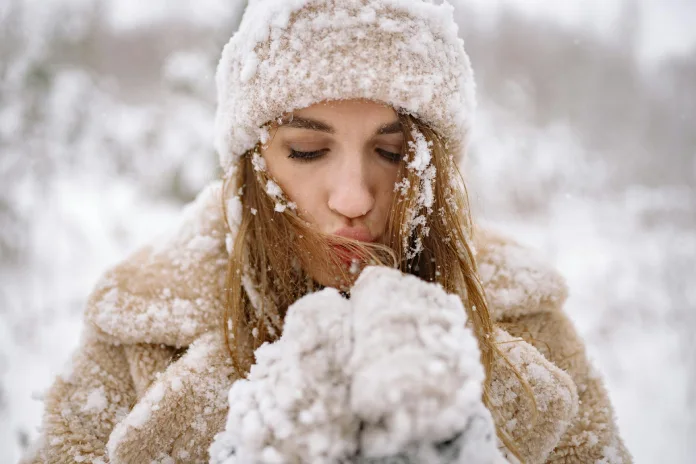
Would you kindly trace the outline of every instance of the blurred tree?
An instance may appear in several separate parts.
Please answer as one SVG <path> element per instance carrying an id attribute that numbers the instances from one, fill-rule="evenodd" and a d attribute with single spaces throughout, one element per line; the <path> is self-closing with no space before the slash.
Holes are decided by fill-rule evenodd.
<path id="1" fill-rule="evenodd" d="M 613 169 L 612 187 L 617 191 L 635 183 L 657 186 L 671 184 L 694 185 L 696 177 L 692 163 L 694 152 L 693 98 L 687 98 L 696 92 L 696 81 L 689 72 L 696 64 L 696 53 L 648 66 L 640 61 L 636 51 L 640 31 L 641 11 L 637 2 L 625 2 L 618 33 L 611 39 L 603 39 L 582 30 L 575 30 L 504 11 L 488 27 L 470 10 L 460 10 L 457 16 L 477 73 L 481 97 L 503 107 L 514 107 L 520 118 L 542 128 L 559 121 L 566 121 L 580 137 L 589 157 L 598 157 L 608 161 Z"/>

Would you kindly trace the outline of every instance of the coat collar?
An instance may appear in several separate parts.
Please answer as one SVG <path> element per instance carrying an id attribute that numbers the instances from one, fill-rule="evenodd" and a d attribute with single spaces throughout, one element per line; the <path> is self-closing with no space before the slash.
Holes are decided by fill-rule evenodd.
<path id="1" fill-rule="evenodd" d="M 86 320 L 102 338 L 113 343 L 142 343 L 163 344 L 178 347 L 187 346 L 202 334 L 219 325 L 224 306 L 222 297 L 227 265 L 226 226 L 222 210 L 221 183 L 216 181 L 204 189 L 194 202 L 186 207 L 174 232 L 142 248 L 108 271 L 99 282 L 88 300 L 86 311 Z M 567 288 L 564 280 L 557 271 L 542 260 L 537 253 L 489 230 L 476 230 L 475 246 L 480 275 L 494 321 L 528 314 L 558 310 L 567 297 Z"/>

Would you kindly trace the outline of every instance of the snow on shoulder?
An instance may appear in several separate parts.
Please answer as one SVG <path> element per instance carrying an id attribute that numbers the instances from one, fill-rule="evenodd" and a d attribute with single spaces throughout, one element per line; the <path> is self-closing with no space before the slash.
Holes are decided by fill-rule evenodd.
<path id="1" fill-rule="evenodd" d="M 235 382 L 229 393 L 230 410 L 225 430 L 217 435 L 210 449 L 211 464 L 229 464 L 248 462 L 377 463 L 396 462 L 461 463 L 502 463 L 497 447 L 492 417 L 481 401 L 484 373 L 476 340 L 466 325 L 466 314 L 459 299 L 446 293 L 441 287 L 384 267 L 372 267 L 363 271 L 347 299 L 331 288 L 305 296 L 288 309 L 284 333 L 276 343 L 262 345 L 257 351 L 257 361 L 247 379 Z"/>
<path id="2" fill-rule="evenodd" d="M 97 284 L 88 301 L 85 318 L 101 338 L 114 343 L 152 343 L 180 347 L 189 345 L 201 334 L 216 327 L 218 315 L 222 306 L 221 293 L 227 261 L 226 242 L 227 231 L 221 206 L 221 183 L 217 181 L 210 184 L 182 211 L 178 225 L 169 232 L 137 250 L 126 259 L 106 272 Z"/>

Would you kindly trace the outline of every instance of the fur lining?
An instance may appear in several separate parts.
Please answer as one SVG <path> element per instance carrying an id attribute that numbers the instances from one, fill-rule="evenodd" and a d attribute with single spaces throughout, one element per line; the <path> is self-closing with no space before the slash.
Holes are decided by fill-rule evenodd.
<path id="1" fill-rule="evenodd" d="M 175 233 L 145 246 L 105 274 L 88 300 L 86 320 L 95 327 L 102 338 L 113 343 L 148 343 L 182 347 L 187 346 L 205 332 L 219 325 L 223 309 L 222 293 L 228 257 L 225 245 L 226 229 L 222 208 L 221 182 L 211 183 L 184 211 L 178 228 Z M 562 276 L 533 251 L 488 230 L 478 230 L 475 239 L 479 272 L 489 303 L 492 317 L 496 320 L 558 310 L 567 297 L 567 288 Z"/>
<path id="2" fill-rule="evenodd" d="M 226 228 L 222 214 L 219 182 L 209 186 L 185 212 L 176 233 L 142 249 L 108 272 L 89 300 L 83 344 L 74 357 L 72 374 L 57 380 L 47 395 L 42 438 L 24 462 L 43 463 L 72 461 L 124 463 L 139 462 L 206 462 L 214 433 L 224 428 L 229 387 L 237 379 L 221 331 L 209 330 L 217 326 L 222 309 L 221 295 L 227 261 Z M 495 339 L 512 364 L 495 363 L 490 398 L 497 407 L 496 425 L 509 432 L 526 463 L 552 462 L 575 464 L 590 462 L 631 463 L 631 457 L 618 435 L 610 402 L 600 380 L 592 372 L 581 341 L 567 317 L 559 309 L 568 292 L 559 274 L 527 249 L 489 231 L 478 231 L 475 242 L 481 277 L 493 315 L 509 333 L 499 329 Z M 175 346 L 189 348 L 177 359 Z M 528 386 L 522 384 L 511 369 L 516 369 Z M 529 337 L 527 342 L 512 337 Z"/>
<path id="3" fill-rule="evenodd" d="M 567 285 L 563 276 L 547 262 L 543 258 L 539 252 L 516 243 L 511 239 L 489 229 L 478 229 L 475 234 L 476 258 L 480 279 L 485 290 L 491 316 L 496 321 L 542 312 L 560 311 L 568 295 Z"/>
<path id="4" fill-rule="evenodd" d="M 226 227 L 221 205 L 221 182 L 215 182 L 202 191 L 194 202 L 185 208 L 179 225 L 173 234 L 162 237 L 137 251 L 105 274 L 88 300 L 86 311 L 86 321 L 94 326 L 105 340 L 114 343 L 140 343 L 163 344 L 176 347 L 188 346 L 203 333 L 219 325 L 223 306 L 222 297 L 227 261 L 225 242 Z"/>

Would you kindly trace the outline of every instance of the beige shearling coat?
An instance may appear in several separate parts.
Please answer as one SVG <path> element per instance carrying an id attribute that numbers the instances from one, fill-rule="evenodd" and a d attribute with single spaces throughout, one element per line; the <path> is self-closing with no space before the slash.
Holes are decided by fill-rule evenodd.
<path id="1" fill-rule="evenodd" d="M 24 459 L 24 463 L 149 463 L 208 462 L 208 448 L 215 434 L 224 429 L 229 387 L 237 378 L 218 328 L 222 307 L 221 292 L 227 264 L 226 231 L 220 207 L 220 184 L 210 185 L 184 212 L 179 228 L 173 234 L 143 248 L 105 274 L 88 300 L 83 337 L 67 372 L 58 377 L 46 395 L 41 437 Z M 535 257 L 534 253 L 504 238 L 480 230 L 476 239 L 479 269 L 494 320 L 503 328 L 497 334 L 502 351 L 531 386 L 534 402 L 507 364 L 501 361 L 493 369 L 492 400 L 503 415 L 496 420 L 513 437 L 526 463 L 631 463 L 631 458 L 620 439 L 605 388 L 588 363 L 583 343 L 561 308 L 567 296 L 566 284 L 556 271 Z"/>

